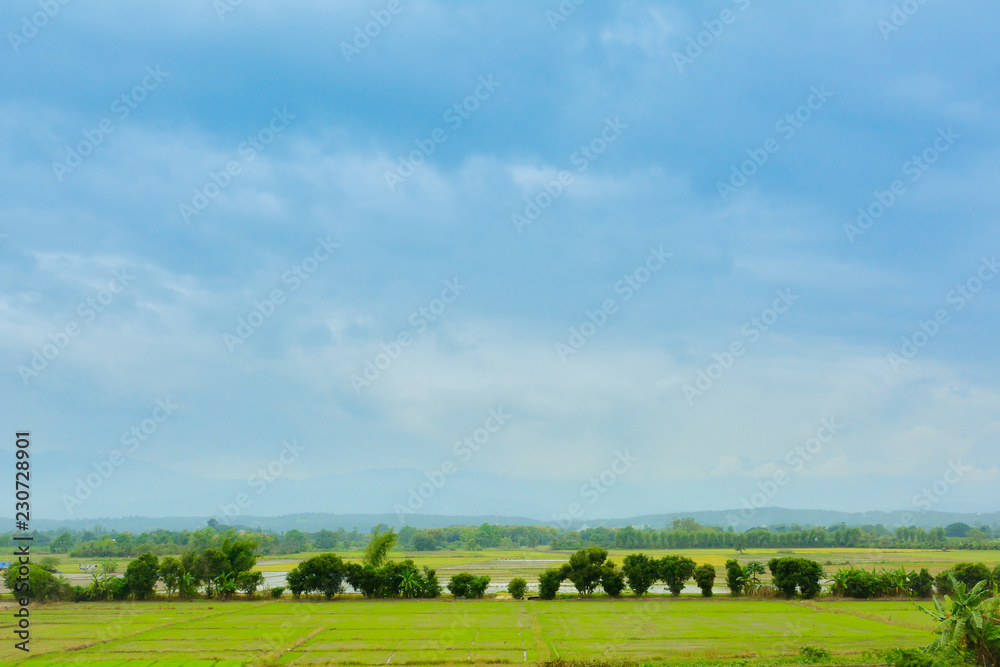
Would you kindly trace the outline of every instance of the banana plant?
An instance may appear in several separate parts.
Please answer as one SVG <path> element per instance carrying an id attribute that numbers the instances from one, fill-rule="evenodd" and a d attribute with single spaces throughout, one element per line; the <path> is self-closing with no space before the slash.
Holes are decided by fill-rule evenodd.
<path id="1" fill-rule="evenodd" d="M 401 576 L 401 582 L 400 589 L 404 598 L 409 598 L 418 597 L 422 588 L 421 576 L 414 570 L 407 570 Z"/>
<path id="2" fill-rule="evenodd" d="M 939 635 L 927 650 L 933 651 L 946 651 L 969 652 L 975 656 L 976 664 L 986 667 L 995 667 L 1000 664 L 1000 595 L 995 585 L 990 589 L 984 580 L 968 591 L 965 583 L 957 581 L 950 572 L 948 576 L 954 591 L 953 596 L 944 595 L 944 601 L 934 598 L 935 610 L 930 610 L 917 605 L 920 609 L 937 620 L 939 624 L 935 630 Z"/>

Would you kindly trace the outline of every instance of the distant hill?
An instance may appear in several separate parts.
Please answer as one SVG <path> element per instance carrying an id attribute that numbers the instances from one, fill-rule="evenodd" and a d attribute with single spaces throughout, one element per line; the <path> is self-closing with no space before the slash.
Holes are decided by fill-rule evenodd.
<path id="1" fill-rule="evenodd" d="M 668 527 L 674 518 L 690 517 L 707 526 L 735 527 L 741 531 L 754 527 L 797 524 L 804 527 L 833 525 L 843 523 L 849 526 L 883 524 L 891 529 L 903 525 L 915 525 L 926 528 L 961 522 L 974 526 L 981 525 L 1000 526 L 1000 512 L 987 513 L 909 512 L 873 512 L 856 513 L 821 510 L 801 510 L 769 507 L 757 509 L 752 515 L 741 516 L 740 510 L 666 513 L 620 518 L 590 520 L 575 528 L 603 526 L 607 527 L 646 526 L 657 529 Z M 341 528 L 366 532 L 380 523 L 398 528 L 403 525 L 396 514 L 350 514 L 302 513 L 270 517 L 262 516 L 241 516 L 232 523 L 255 528 L 281 532 L 293 529 L 314 532 L 324 529 L 336 530 Z M 81 530 L 100 525 L 109 530 L 138 533 L 157 529 L 176 530 L 194 530 L 206 526 L 209 517 L 134 517 L 58 520 L 34 519 L 31 527 L 41 530 L 56 530 L 62 528 Z M 418 528 L 478 525 L 485 523 L 501 525 L 554 525 L 553 523 L 532 518 L 493 515 L 487 516 L 461 516 L 411 514 L 406 517 L 406 524 Z M 12 519 L 0 519 L 8 525 L 14 524 Z"/>

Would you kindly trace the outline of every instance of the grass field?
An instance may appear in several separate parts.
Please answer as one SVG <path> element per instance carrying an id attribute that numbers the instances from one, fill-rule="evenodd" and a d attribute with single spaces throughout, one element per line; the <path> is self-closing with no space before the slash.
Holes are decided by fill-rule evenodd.
<path id="1" fill-rule="evenodd" d="M 357 664 L 524 664 L 546 659 L 667 660 L 674 662 L 727 662 L 757 658 L 752 662 L 793 664 L 802 645 L 820 645 L 833 652 L 836 663 L 866 663 L 865 653 L 894 646 L 922 646 L 930 642 L 932 622 L 906 602 L 787 601 L 684 597 L 679 598 L 518 601 L 504 600 L 463 601 L 441 600 L 391 601 L 339 600 L 328 603 L 290 601 L 93 604 L 58 604 L 39 606 L 33 612 L 32 657 L 17 664 L 74 661 L 120 665 Z M 0 647 L 0 661 L 18 658 L 9 638 Z M 10 615 L 4 610 L 0 636 L 11 637 Z"/>
<path id="2" fill-rule="evenodd" d="M 351 598 L 325 603 L 288 600 L 62 604 L 39 605 L 32 609 L 32 654 L 27 660 L 14 648 L 8 595 L 0 606 L 0 660 L 32 665 L 70 661 L 86 664 L 174 667 L 182 665 L 345 664 L 525 664 L 547 659 L 650 660 L 682 663 L 798 664 L 797 653 L 803 644 L 826 647 L 840 664 L 871 663 L 871 652 L 895 646 L 925 646 L 931 639 L 932 620 L 906 601 L 854 601 L 827 599 L 795 602 L 685 596 L 678 598 L 559 600 L 553 602 L 498 600 L 470 601 L 437 600 L 371 601 Z M 845 566 L 927 568 L 935 574 L 961 561 L 985 562 L 991 568 L 1000 563 L 1000 552 L 834 549 L 752 550 L 739 556 L 728 550 L 645 551 L 655 557 L 677 552 L 720 568 L 733 556 L 743 563 L 794 554 L 821 562 L 829 573 Z M 534 585 L 540 572 L 568 559 L 570 552 L 518 550 L 392 553 L 394 559 L 412 558 L 418 565 L 436 568 L 443 585 L 458 571 L 489 575 L 497 585 L 521 575 Z M 257 568 L 277 578 L 314 553 L 262 558 Z M 73 578 L 90 579 L 77 573 L 80 564 L 101 560 L 61 558 L 59 569 Z M 612 550 L 611 559 L 619 563 L 630 550 Z M 342 556 L 356 561 L 361 554 L 351 552 Z M 119 573 L 128 562 L 120 560 Z"/>

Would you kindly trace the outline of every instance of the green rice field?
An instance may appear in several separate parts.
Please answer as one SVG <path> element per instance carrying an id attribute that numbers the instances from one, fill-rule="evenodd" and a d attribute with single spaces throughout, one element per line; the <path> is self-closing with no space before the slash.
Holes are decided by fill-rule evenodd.
<path id="1" fill-rule="evenodd" d="M 549 658 L 724 663 L 753 658 L 754 662 L 794 664 L 800 646 L 821 646 L 833 653 L 833 662 L 857 664 L 874 660 L 868 653 L 894 646 L 923 646 L 931 639 L 932 622 L 908 602 L 804 601 L 684 598 L 567 599 L 547 602 L 502 600 L 462 601 L 449 600 L 375 601 L 345 599 L 328 602 L 297 602 L 291 600 L 57 604 L 39 606 L 33 611 L 32 657 L 25 659 L 14 650 L 8 613 L 3 616 L 0 659 L 34 665 L 72 661 L 82 664 L 128 665 L 401 664 L 528 664 Z"/>

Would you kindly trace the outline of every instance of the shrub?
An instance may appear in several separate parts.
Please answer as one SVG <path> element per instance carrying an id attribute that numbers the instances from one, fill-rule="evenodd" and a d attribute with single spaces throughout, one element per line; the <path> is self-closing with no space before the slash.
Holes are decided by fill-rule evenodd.
<path id="1" fill-rule="evenodd" d="M 542 573 L 539 578 L 539 595 L 541 599 L 550 600 L 555 598 L 563 581 L 563 574 L 561 569 L 552 568 Z"/>
<path id="2" fill-rule="evenodd" d="M 521 578 L 514 578 L 509 583 L 507 589 L 510 594 L 514 599 L 521 600 L 524 598 L 527 590 L 527 583 L 525 579 Z"/>
<path id="3" fill-rule="evenodd" d="M 923 568 L 919 573 L 911 572 L 908 578 L 907 585 L 907 591 L 912 597 L 925 598 L 932 596 L 934 579 L 927 569 Z"/>
<path id="4" fill-rule="evenodd" d="M 805 663 L 815 663 L 827 661 L 831 658 L 830 652 L 825 648 L 809 646 L 804 646 L 799 649 L 799 654 Z"/>
<path id="5" fill-rule="evenodd" d="M 272 598 L 281 598 L 286 589 L 285 587 L 276 587 L 271 589 L 270 589 L 269 593 Z"/>
<path id="6" fill-rule="evenodd" d="M 465 572 L 454 575 L 447 585 L 448 590 L 457 598 L 475 599 L 482 598 L 490 581 L 489 576 L 476 576 Z"/>

